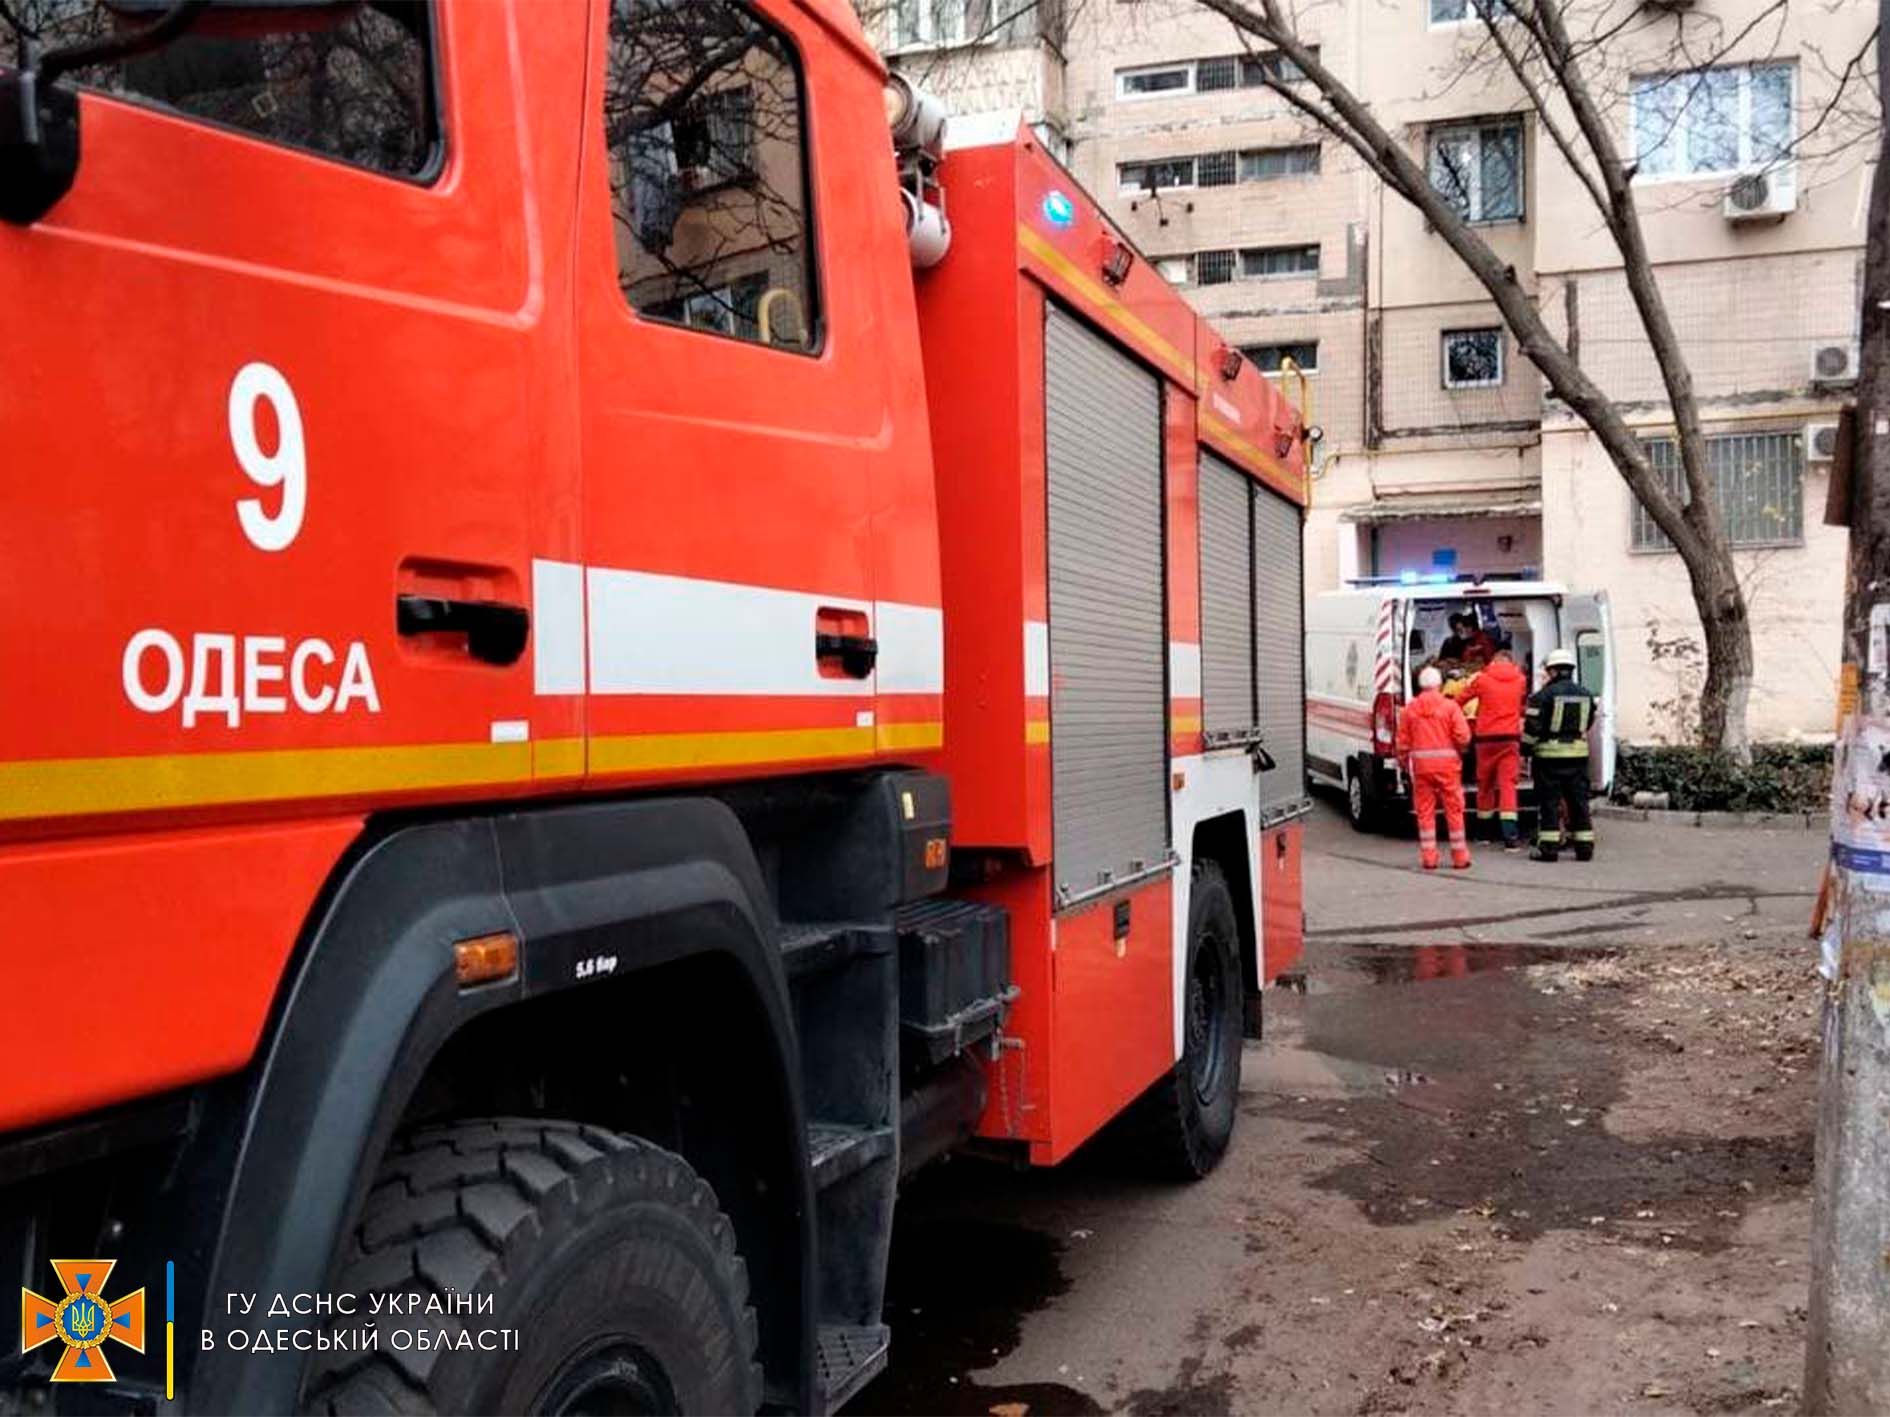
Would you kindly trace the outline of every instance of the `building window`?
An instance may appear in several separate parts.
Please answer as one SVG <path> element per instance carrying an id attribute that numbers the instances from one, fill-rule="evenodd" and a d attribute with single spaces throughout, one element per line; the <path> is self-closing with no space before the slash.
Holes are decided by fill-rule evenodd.
<path id="1" fill-rule="evenodd" d="M 1295 173 L 1316 173 L 1319 169 L 1318 146 L 1309 146 L 1239 152 L 1228 150 L 1185 157 L 1132 161 L 1118 164 L 1118 195 L 1129 196 L 1172 188 L 1227 186 L 1240 181 L 1259 181 Z"/>
<path id="2" fill-rule="evenodd" d="M 1192 157 L 1121 163 L 1118 167 L 1119 194 L 1125 196 L 1167 189 L 1193 187 L 1196 180 L 1196 161 Z"/>
<path id="3" fill-rule="evenodd" d="M 1241 56 L 1241 87 L 1260 87 L 1271 81 L 1283 83 L 1296 83 L 1305 80 L 1305 74 L 1295 63 L 1278 51 L 1270 51 L 1262 54 Z M 1317 59 L 1318 46 L 1309 46 L 1312 56 Z"/>
<path id="4" fill-rule="evenodd" d="M 1242 181 L 1260 181 L 1296 175 L 1317 174 L 1320 169 L 1320 147 L 1315 144 L 1251 150 L 1240 153 L 1240 177 Z"/>
<path id="5" fill-rule="evenodd" d="M 1468 20 L 1476 20 L 1507 13 L 1508 6 L 1501 0 L 1429 0 L 1429 22 L 1434 27 L 1463 23 Z"/>
<path id="6" fill-rule="evenodd" d="M 1196 65 L 1195 86 L 1198 92 L 1231 90 L 1240 86 L 1241 78 L 1240 62 L 1238 56 L 1222 56 L 1199 60 Z"/>
<path id="7" fill-rule="evenodd" d="M 1804 449 L 1797 432 L 1761 432 L 1710 436 L 1705 440 L 1708 471 L 1725 533 L 1734 547 L 1766 547 L 1802 545 Z M 1685 503 L 1687 492 L 1676 440 L 1658 437 L 1644 442 L 1656 476 L 1669 493 Z M 1668 551 L 1673 546 L 1642 505 L 1636 502 L 1633 507 L 1632 548 L 1638 551 Z"/>
<path id="8" fill-rule="evenodd" d="M 1243 249 L 1240 253 L 1240 274 L 1246 278 L 1276 279 L 1317 275 L 1319 270 L 1319 245 L 1310 245 Z"/>
<path id="9" fill-rule="evenodd" d="M 1173 286 L 1185 286 L 1190 282 L 1192 262 L 1189 256 L 1155 258 L 1153 263 L 1158 273 Z"/>
<path id="10" fill-rule="evenodd" d="M 1768 63 L 1644 76 L 1633 79 L 1631 108 L 1638 177 L 1655 177 L 1721 174 L 1768 167 L 1787 158 L 1794 140 L 1793 106 L 1795 69 L 1790 63 Z"/>
<path id="11" fill-rule="evenodd" d="M 1231 150 L 1200 155 L 1196 160 L 1198 186 L 1205 187 L 1232 185 L 1236 180 L 1238 167 L 1236 154 Z"/>
<path id="12" fill-rule="evenodd" d="M 1209 250 L 1195 253 L 1195 280 L 1198 285 L 1204 286 L 1228 283 L 1234 279 L 1236 266 L 1236 253 L 1232 250 Z"/>
<path id="13" fill-rule="evenodd" d="M 627 299 L 643 318 L 802 351 L 815 348 L 818 316 L 810 224 L 801 75 L 787 37 L 735 0 L 613 0 L 603 101 L 620 285 Z"/>
<path id="14" fill-rule="evenodd" d="M 1523 143 L 1520 123 L 1510 121 L 1437 128 L 1430 133 L 1430 177 L 1433 186 L 1460 215 L 1473 222 L 1516 220 L 1522 216 Z"/>
<path id="15" fill-rule="evenodd" d="M 954 46 L 981 42 L 991 36 L 991 0 L 899 0 L 894 9 L 894 48 L 899 49 Z"/>
<path id="16" fill-rule="evenodd" d="M 1117 99 L 1134 99 L 1183 96 L 1195 93 L 1260 87 L 1272 82 L 1295 83 L 1304 80 L 1305 74 L 1281 53 L 1270 51 L 1264 54 L 1219 56 L 1116 70 Z M 1315 58 L 1318 52 L 1317 45 L 1309 47 Z"/>
<path id="17" fill-rule="evenodd" d="M 759 302 L 769 288 L 766 274 L 757 274 L 742 278 L 730 284 L 650 304 L 641 312 L 647 317 L 750 340 L 758 339 Z"/>
<path id="18" fill-rule="evenodd" d="M 1500 387 L 1504 381 L 1504 338 L 1500 327 L 1447 331 L 1442 334 L 1442 374 L 1444 388 L 1465 389 Z"/>
<path id="19" fill-rule="evenodd" d="M 1243 346 L 1242 353 L 1265 375 L 1278 375 L 1282 370 L 1283 362 L 1290 359 L 1302 372 L 1317 373 L 1318 347 L 1317 341 L 1300 341 Z"/>
<path id="20" fill-rule="evenodd" d="M 1178 96 L 1192 93 L 1194 89 L 1194 65 L 1191 61 L 1173 64 L 1117 71 L 1118 98 L 1125 99 Z"/>
<path id="21" fill-rule="evenodd" d="M 78 68 L 72 77 L 81 86 L 258 138 L 392 176 L 422 180 L 438 170 L 442 148 L 434 56 L 433 8 L 422 0 L 376 0 L 305 21 L 285 15 L 277 33 L 269 33 L 266 18 L 230 34 L 184 34 L 151 54 Z M 109 6 L 54 0 L 14 4 L 44 51 L 106 38 L 117 22 Z M 19 66 L 21 34 L 0 0 L 0 66 Z"/>

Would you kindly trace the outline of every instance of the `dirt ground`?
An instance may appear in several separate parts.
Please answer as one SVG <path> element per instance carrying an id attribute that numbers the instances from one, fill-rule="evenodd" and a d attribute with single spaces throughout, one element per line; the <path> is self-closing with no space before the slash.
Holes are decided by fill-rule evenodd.
<path id="1" fill-rule="evenodd" d="M 1547 920 L 1556 941 L 1415 943 L 1343 929 L 1312 939 L 1307 993 L 1272 998 L 1265 1044 L 1248 1045 L 1235 1150 L 1209 1181 L 1183 1189 L 1136 1182 L 1100 1156 L 1037 1175 L 956 1161 L 920 1177 L 904 1198 L 894 1261 L 894 1366 L 853 1404 L 856 1412 L 1367 1413 L 1726 1413 L 1795 1410 L 1801 1375 L 1817 1044 L 1817 985 L 1797 889 L 1770 890 L 1775 912 L 1739 904 L 1757 885 L 1689 890 L 1689 928 L 1581 929 L 1579 911 Z M 1554 887 L 1593 891 L 1595 911 L 1618 911 L 1603 876 L 1556 875 Z M 1376 843 L 1389 874 L 1409 845 Z M 1815 862 L 1816 841 L 1781 847 Z M 1516 873 L 1518 892 L 1548 880 Z"/>

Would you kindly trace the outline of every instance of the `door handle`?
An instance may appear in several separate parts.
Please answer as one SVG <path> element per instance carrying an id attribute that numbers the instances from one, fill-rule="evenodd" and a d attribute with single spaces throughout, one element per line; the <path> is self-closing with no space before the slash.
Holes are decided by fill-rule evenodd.
<path id="1" fill-rule="evenodd" d="M 526 607 L 495 601 L 456 599 L 403 592 L 396 597 L 397 631 L 402 637 L 442 633 L 465 634 L 468 654 L 480 662 L 502 666 L 515 663 L 523 653 L 529 638 L 530 615 Z"/>
<path id="2" fill-rule="evenodd" d="M 1256 739 L 1249 747 L 1254 772 L 1261 773 L 1275 770 L 1278 763 L 1261 741 Z"/>
<path id="3" fill-rule="evenodd" d="M 836 660 L 845 675 L 856 678 L 863 678 L 872 673 L 877 660 L 878 646 L 876 639 L 868 635 L 852 634 L 816 633 L 815 640 L 816 658 L 822 660 Z"/>

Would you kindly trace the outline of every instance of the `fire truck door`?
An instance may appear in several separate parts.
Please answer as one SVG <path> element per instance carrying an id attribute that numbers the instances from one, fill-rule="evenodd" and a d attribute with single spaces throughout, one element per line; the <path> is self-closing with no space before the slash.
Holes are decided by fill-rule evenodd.
<path id="1" fill-rule="evenodd" d="M 816 234 L 872 226 L 852 202 L 871 190 L 863 175 L 835 182 L 851 156 L 811 161 L 812 119 L 827 111 L 836 63 L 827 36 L 798 8 L 723 0 L 615 0 L 593 38 L 596 110 L 588 121 L 578 236 L 589 771 L 594 779 L 709 767 L 771 771 L 874 754 L 875 690 L 883 637 L 872 574 L 870 481 L 887 444 L 886 390 L 870 325 L 874 253 L 820 251 Z"/>
<path id="2" fill-rule="evenodd" d="M 20 686 L 0 711 L 10 760 L 0 816 L 27 817 L 491 789 L 530 778 L 531 695 L 523 480 L 539 441 L 524 403 L 524 318 L 537 284 L 534 250 L 491 235 L 523 225 L 517 137 L 505 103 L 442 111 L 433 7 L 356 7 L 331 27 L 253 38 L 186 39 L 134 61 L 80 71 L 83 155 L 73 190 L 35 227 L 0 230 L 0 274 L 17 343 L 4 384 L 8 476 L 0 482 L 0 557 L 13 610 L 0 625 L 0 651 Z M 450 46 L 468 72 L 506 72 L 505 12 L 495 5 L 454 11 Z"/>

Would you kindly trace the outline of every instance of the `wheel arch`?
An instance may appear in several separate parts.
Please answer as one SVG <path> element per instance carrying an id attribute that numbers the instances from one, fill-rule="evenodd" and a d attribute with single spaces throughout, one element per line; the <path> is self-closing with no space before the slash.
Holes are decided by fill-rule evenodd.
<path id="1" fill-rule="evenodd" d="M 771 1384 L 811 1401 L 813 1212 L 792 1017 L 768 894 L 747 835 L 728 806 L 704 797 L 593 804 L 391 826 L 346 862 L 300 948 L 265 1045 L 223 1129 L 232 1175 L 213 1242 L 201 1262 L 206 1306 L 228 1291 L 267 1296 L 325 1292 L 333 1258 L 397 1129 L 416 1115 L 450 1115 L 491 1096 L 467 1078 L 480 1049 L 568 1037 L 573 1022 L 587 1022 L 607 1046 L 614 1004 L 686 1023 L 698 1049 L 721 1056 L 724 1093 L 731 1075 L 746 1084 L 741 1111 L 704 1107 L 678 1150 L 718 1188 L 730 1170 L 709 1117 L 740 1125 L 770 1184 L 789 1188 L 734 1220 L 742 1247 L 754 1246 L 755 1297 Z M 192 1407 L 212 1411 L 294 1411 L 304 1366 L 217 1347 L 196 1357 L 189 1386 Z M 520 938 L 520 968 L 514 978 L 462 989 L 454 974 L 453 942 L 506 931 Z M 569 1092 L 569 1069 L 544 1067 L 550 1093 Z M 615 968 L 578 977 L 578 961 L 616 960 Z"/>
<path id="2" fill-rule="evenodd" d="M 1253 858 L 1256 848 L 1255 830 L 1245 810 L 1240 808 L 1198 821 L 1194 826 L 1190 860 L 1195 863 L 1211 861 L 1220 869 L 1233 900 L 1240 939 L 1240 958 L 1243 992 L 1250 1001 L 1261 994 L 1260 943 L 1258 925 L 1259 903 L 1254 887 Z"/>

